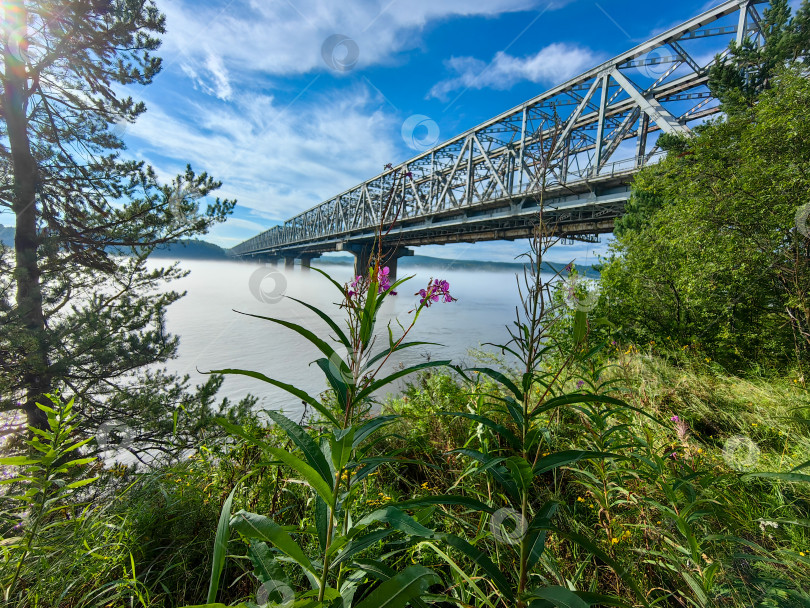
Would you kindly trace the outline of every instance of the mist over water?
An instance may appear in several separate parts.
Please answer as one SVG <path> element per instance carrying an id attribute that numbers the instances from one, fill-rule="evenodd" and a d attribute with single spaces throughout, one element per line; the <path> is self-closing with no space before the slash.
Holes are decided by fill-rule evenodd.
<path id="1" fill-rule="evenodd" d="M 180 336 L 179 357 L 166 365 L 170 371 L 190 374 L 192 383 L 201 384 L 206 378 L 200 372 L 226 368 L 238 368 L 259 372 L 317 395 L 327 388 L 321 372 L 312 362 L 322 356 L 320 352 L 292 331 L 274 323 L 238 314 L 233 310 L 282 319 L 301 324 L 326 339 L 330 334 L 328 326 L 312 312 L 288 298 L 272 303 L 261 302 L 250 290 L 250 277 L 263 266 L 246 263 L 186 260 L 180 266 L 191 271 L 189 276 L 172 284 L 174 290 L 187 291 L 187 295 L 168 309 L 167 330 Z M 437 342 L 444 346 L 423 346 L 407 349 L 386 365 L 391 371 L 401 364 L 410 365 L 429 360 L 452 359 L 453 363 L 473 363 L 468 351 L 487 342 L 503 343 L 508 338 L 505 326 L 513 322 L 519 301 L 514 272 L 455 271 L 451 268 L 400 269 L 400 278 L 413 273 L 415 277 L 400 287 L 398 296 L 387 299 L 378 316 L 376 353 L 387 346 L 387 323 L 397 317 L 406 328 L 419 298 L 414 293 L 426 286 L 431 277 L 448 280 L 457 302 L 435 304 L 423 311 L 407 340 Z M 336 305 L 340 295 L 332 284 L 317 272 L 288 271 L 278 267 L 287 283 L 286 294 L 321 308 L 342 326 L 344 314 Z M 303 413 L 301 401 L 279 389 L 251 378 L 228 375 L 219 395 L 236 401 L 251 393 L 259 398 L 257 408 L 282 410 L 295 419 Z M 323 265 L 340 284 L 351 279 L 351 266 Z M 402 332 L 393 321 L 392 326 L 396 339 Z M 385 391 L 396 393 L 401 383 Z M 496 352 L 492 347 L 483 347 L 487 351 Z"/>

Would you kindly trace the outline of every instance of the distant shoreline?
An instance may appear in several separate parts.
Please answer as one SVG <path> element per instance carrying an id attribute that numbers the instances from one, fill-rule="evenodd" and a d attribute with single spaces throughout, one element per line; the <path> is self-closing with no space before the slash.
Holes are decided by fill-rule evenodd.
<path id="1" fill-rule="evenodd" d="M 503 262 L 476 260 L 465 260 L 416 255 L 400 258 L 398 264 L 399 268 L 436 268 L 462 270 L 495 271 L 521 271 L 525 265 L 519 262 Z M 193 240 L 183 240 L 158 247 L 149 258 L 157 259 L 220 261 L 239 261 L 228 257 L 225 249 L 215 244 L 197 239 Z M 347 266 L 353 264 L 354 256 L 340 255 L 327 257 L 315 258 L 311 262 L 316 266 Z M 13 247 L 14 228 L 0 225 L 0 242 L 9 247 Z M 591 265 L 576 265 L 577 270 L 586 277 L 599 278 L 599 272 Z M 564 269 L 566 263 L 552 263 L 544 262 L 544 272 L 555 273 Z M 258 263 L 246 259 L 246 263 Z"/>

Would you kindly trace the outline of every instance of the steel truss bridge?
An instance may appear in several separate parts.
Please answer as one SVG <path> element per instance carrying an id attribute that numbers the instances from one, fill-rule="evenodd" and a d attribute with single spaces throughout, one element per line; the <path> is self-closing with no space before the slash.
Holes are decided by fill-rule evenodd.
<path id="1" fill-rule="evenodd" d="M 409 253 L 407 246 L 524 238 L 532 233 L 542 203 L 544 221 L 566 239 L 595 242 L 600 234 L 611 232 L 628 199 L 634 173 L 661 158 L 657 140 L 661 133 L 689 133 L 690 126 L 719 112 L 719 103 L 707 88 L 709 67 L 726 54 L 730 40 L 741 42 L 746 36 L 758 44 L 764 43 L 759 6 L 767 0 L 730 0 L 535 98 L 366 181 L 230 249 L 229 256 L 273 261 L 284 258 L 289 268 L 298 257 L 307 268 L 311 259 L 329 251 L 349 251 L 355 254 L 361 269 L 379 227 L 394 224 L 386 238 L 392 260 Z"/>

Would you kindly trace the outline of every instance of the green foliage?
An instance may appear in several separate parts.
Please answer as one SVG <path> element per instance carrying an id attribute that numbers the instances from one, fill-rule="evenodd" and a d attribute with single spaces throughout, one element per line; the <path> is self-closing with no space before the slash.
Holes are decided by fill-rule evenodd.
<path id="1" fill-rule="evenodd" d="M 773 0 L 765 10 L 760 26 L 765 35 L 765 43 L 759 46 L 750 38 L 745 38 L 741 45 L 731 42 L 729 54 L 719 58 L 709 73 L 709 87 L 715 97 L 721 100 L 726 113 L 744 112 L 748 108 L 753 107 L 761 93 L 770 89 L 779 70 L 787 64 L 806 60 L 810 51 L 810 3 L 804 0 L 794 18 L 788 0 Z"/>
<path id="2" fill-rule="evenodd" d="M 172 451 L 164 423 L 179 405 L 208 400 L 216 380 L 200 391 L 189 390 L 187 379 L 155 370 L 176 355 L 177 339 L 165 331 L 166 308 L 183 295 L 166 288 L 166 283 L 185 275 L 176 265 L 156 269 L 145 261 L 162 244 L 202 234 L 229 216 L 236 202 L 212 198 L 221 183 L 188 167 L 168 184 L 159 182 L 155 170 L 142 162 L 123 159 L 122 128 L 134 122 L 147 108 L 122 92 L 126 85 L 148 85 L 161 70 L 161 59 L 155 56 L 166 21 L 153 2 L 24 1 L 10 0 L 2 4 L 0 92 L 3 108 L 0 124 L 0 156 L 7 185 L 0 193 L 0 209 L 15 216 L 13 249 L 0 248 L 0 412 L 24 411 L 30 424 L 46 430 L 48 421 L 35 404 L 46 393 L 61 389 L 83 397 L 77 402 L 87 437 L 96 434 L 108 423 L 133 422 L 127 433 L 134 452 L 148 447 Z M 180 436 L 199 438 L 199 429 L 180 419 Z M 116 253 L 123 250 L 132 254 L 129 258 Z"/>
<path id="3" fill-rule="evenodd" d="M 9 515 L 20 518 L 16 526 L 22 534 L 18 537 L 6 538 L 4 545 L 5 565 L 12 565 L 11 572 L 4 572 L 2 576 L 3 594 L 6 600 L 15 592 L 26 559 L 44 549 L 39 542 L 41 535 L 46 534 L 52 529 L 67 524 L 57 516 L 71 501 L 77 490 L 94 482 L 98 477 L 87 478 L 73 473 L 78 467 L 84 468 L 96 458 L 81 457 L 72 459 L 67 455 L 85 445 L 89 440 L 75 441 L 77 415 L 73 413 L 73 400 L 63 405 L 58 396 L 49 396 L 53 406 L 37 405 L 47 415 L 48 429 L 44 430 L 28 427 L 33 436 L 25 442 L 30 450 L 29 455 L 0 458 L 0 465 L 22 467 L 21 473 L 3 482 L 21 486 L 22 492 L 7 494 L 5 498 L 13 504 L 18 503 Z"/>
<path id="4" fill-rule="evenodd" d="M 529 512 L 540 531 L 531 551 L 527 594 L 569 606 L 594 604 L 597 594 L 617 596 L 613 605 L 643 605 L 628 580 L 635 581 L 651 605 L 728 606 L 739 608 L 801 605 L 808 592 L 810 486 L 803 480 L 810 455 L 807 393 L 791 380 L 734 378 L 719 374 L 711 364 L 683 356 L 667 364 L 668 352 L 655 346 L 655 356 L 612 347 L 580 358 L 561 376 L 552 408 L 534 418 L 543 441 L 537 470 L 527 471 L 511 444 L 521 433 L 505 400 L 521 387 L 519 369 L 491 370 L 513 389 L 483 372 L 465 372 L 472 384 L 459 382 L 460 376 L 428 370 L 409 390 L 410 417 L 387 418 L 361 445 L 367 465 L 379 465 L 361 479 L 352 469 L 352 538 L 342 544 L 339 524 L 333 538 L 335 571 L 355 569 L 354 606 L 398 574 L 419 564 L 442 580 L 424 590 L 413 570 L 414 584 L 424 605 L 515 607 L 509 600 L 519 576 L 521 525 L 500 513 L 493 529 L 493 517 L 512 502 L 511 488 L 530 488 Z M 25 595 L 14 605 L 142 605 L 158 608 L 199 603 L 207 596 L 220 508 L 232 491 L 231 533 L 215 606 L 256 606 L 257 587 L 272 579 L 268 600 L 284 607 L 288 589 L 297 591 L 299 605 L 317 605 L 317 594 L 306 572 L 290 554 L 320 573 L 321 535 L 328 521 L 313 492 L 289 466 L 268 466 L 261 444 L 287 449 L 316 471 L 332 461 L 331 432 L 301 427 L 273 412 L 274 426 L 245 425 L 245 433 L 254 439 L 207 445 L 181 462 L 140 474 L 118 466 L 76 492 L 104 490 L 92 499 L 96 507 L 83 506 L 91 497 L 66 497 L 64 505 L 77 517 L 43 531 L 21 573 Z M 761 451 L 758 462 L 741 472 L 731 466 L 724 449 L 728 439 L 748 435 Z M 453 434 L 408 438 L 416 414 L 443 427 L 452 421 Z M 442 453 L 463 446 L 500 461 L 490 467 L 463 452 Z M 471 416 L 441 415 L 451 409 Z M 343 578 L 349 596 L 351 572 Z M 614 457 L 585 457 L 612 452 Z M 683 425 L 668 420 L 676 414 Z"/>
<path id="5" fill-rule="evenodd" d="M 782 368 L 791 363 L 806 366 L 810 349 L 810 243 L 797 219 L 810 187 L 804 167 L 810 162 L 810 124 L 805 113 L 810 101 L 810 81 L 789 70 L 780 75 L 754 108 L 701 128 L 699 134 L 688 141 L 688 153 L 670 156 L 639 174 L 634 184 L 634 201 L 657 201 L 651 209 L 638 205 L 620 233 L 602 270 L 603 298 L 597 313 L 619 321 L 630 340 L 640 343 L 671 341 L 698 346 L 707 356 L 737 370 L 755 363 Z"/>
<path id="6" fill-rule="evenodd" d="M 403 606 L 439 579 L 427 568 L 410 566 L 397 573 L 387 567 L 370 569 L 357 558 L 380 543 L 394 547 L 387 560 L 404 553 L 414 539 L 431 538 L 434 532 L 396 508 L 387 507 L 364 514 L 358 500 L 364 480 L 386 462 L 396 462 L 395 453 L 371 458 L 375 435 L 394 420 L 393 416 L 367 417 L 375 392 L 401 377 L 423 369 L 447 365 L 447 361 L 429 362 L 398 370 L 384 376 L 380 373 L 385 362 L 399 351 L 424 343 L 404 342 L 422 310 L 430 305 L 430 290 L 414 312 L 410 325 L 396 339 L 389 323 L 387 346 L 374 353 L 376 316 L 385 298 L 403 282 L 385 285 L 382 271 L 375 265 L 368 278 L 359 277 L 349 286 L 342 286 L 323 273 L 342 295 L 341 307 L 347 314 L 345 330 L 326 313 L 301 301 L 329 327 L 339 348 L 347 351 L 346 357 L 310 329 L 280 319 L 248 315 L 284 326 L 305 338 L 324 356 L 315 362 L 331 388 L 331 400 L 321 401 L 301 390 L 252 371 L 228 369 L 215 372 L 246 375 L 285 389 L 316 409 L 325 426 L 318 437 L 311 436 L 305 428 L 277 412 L 265 412 L 289 438 L 289 445 L 282 449 L 252 435 L 249 430 L 222 419 L 218 421 L 228 432 L 252 444 L 264 455 L 267 462 L 259 466 L 279 465 L 288 467 L 315 494 L 309 497 L 311 520 L 300 541 L 273 518 L 243 510 L 231 516 L 232 492 L 223 508 L 218 528 L 208 603 L 216 601 L 228 533 L 234 529 L 247 542 L 255 576 L 264 590 L 292 589 L 296 585 L 282 567 L 286 560 L 301 569 L 293 575 L 306 577 L 311 592 L 299 591 L 294 595 L 307 605 L 332 605 L 337 599 L 342 607 L 379 605 L 382 596 L 393 606 Z M 362 582 L 372 574 L 381 583 L 358 594 Z M 292 443 L 300 450 L 300 457 L 288 449 Z M 317 549 L 317 558 L 305 549 Z"/>

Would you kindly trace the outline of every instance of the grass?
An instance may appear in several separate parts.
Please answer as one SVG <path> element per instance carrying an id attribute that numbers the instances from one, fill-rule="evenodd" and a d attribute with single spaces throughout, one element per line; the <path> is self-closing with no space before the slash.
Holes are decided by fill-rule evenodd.
<path id="1" fill-rule="evenodd" d="M 710 362 L 667 358 L 666 353 L 616 349 L 600 381 L 617 380 L 625 401 L 658 421 L 633 411 L 604 411 L 602 427 L 594 413 L 572 407 L 547 416 L 542 422 L 553 430 L 550 450 L 605 448 L 632 458 L 578 463 L 542 476 L 535 484 L 536 505 L 551 499 L 560 502 L 556 520 L 562 532 L 548 536 L 546 549 L 532 576 L 535 582 L 615 595 L 632 607 L 647 601 L 666 606 L 802 606 L 810 578 L 810 540 L 805 523 L 810 512 L 810 484 L 744 476 L 753 471 L 785 472 L 810 459 L 807 392 L 790 378 L 744 378 L 722 375 Z M 119 466 L 103 472 L 103 489 L 78 525 L 47 531 L 21 576 L 24 590 L 15 606 L 178 606 L 202 603 L 207 594 L 219 509 L 239 478 L 256 468 L 261 455 L 239 440 L 216 446 L 207 446 L 186 460 L 140 473 Z M 382 412 L 401 415 L 374 450 L 409 461 L 398 466 L 386 465 L 364 480 L 359 500 L 369 510 L 412 498 L 453 493 L 499 502 L 497 489 L 486 476 L 473 476 L 476 465 L 463 455 L 447 453 L 454 448 L 480 445 L 497 440 L 474 421 L 436 415 L 441 411 L 487 411 L 497 384 L 482 380 L 473 389 L 446 372 L 423 373 L 398 397 L 385 404 Z M 311 525 L 306 488 L 279 469 L 265 469 L 235 490 L 233 508 L 271 514 L 280 523 L 301 534 Z M 489 519 L 453 506 L 437 506 L 425 514 L 425 525 L 471 539 L 505 571 L 517 566 L 511 553 L 490 534 Z M 447 596 L 475 603 L 460 572 L 467 572 L 485 588 L 479 567 L 455 551 L 445 553 L 460 571 L 425 543 L 410 546 L 401 561 L 431 567 L 443 576 Z M 234 538 L 230 543 L 218 601 L 232 604 L 252 598 L 256 590 L 245 541 Z M 621 576 L 565 535 L 587 535 L 604 554 L 621 565 Z M 754 462 L 742 451 L 736 461 L 726 448 L 732 437 L 749 438 L 759 451 Z M 278 446 L 288 445 L 276 428 L 253 429 Z M 315 540 L 300 534 L 303 550 L 315 550 Z M 630 578 L 638 583 L 643 599 L 625 582 Z M 379 554 L 385 546 L 367 549 L 368 558 Z"/>

